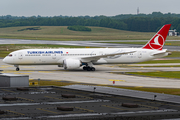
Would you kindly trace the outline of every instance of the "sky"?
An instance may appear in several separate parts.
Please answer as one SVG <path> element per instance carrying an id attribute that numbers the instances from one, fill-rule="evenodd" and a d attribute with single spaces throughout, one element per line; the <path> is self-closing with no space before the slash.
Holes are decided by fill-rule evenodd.
<path id="1" fill-rule="evenodd" d="M 109 16 L 113 16 L 121 14 L 137 14 L 137 9 L 139 6 L 139 12 L 142 13 L 147 14 L 151 14 L 152 12 L 156 12 L 169 13 L 167 12 L 173 13 L 180 14 L 180 0 L 0 0 L 0 16 L 8 15 L 17 16 L 38 16 L 36 15 L 45 16 L 57 16 L 61 15 L 66 16 L 84 16 L 88 15 L 89 16 L 96 16 L 102 15 Z"/>

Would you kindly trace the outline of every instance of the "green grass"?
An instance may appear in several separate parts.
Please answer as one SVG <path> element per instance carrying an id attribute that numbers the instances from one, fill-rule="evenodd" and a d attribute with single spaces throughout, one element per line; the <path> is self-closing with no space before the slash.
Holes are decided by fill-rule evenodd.
<path id="1" fill-rule="evenodd" d="M 155 60 L 147 61 L 139 63 L 136 64 L 150 64 L 163 63 L 180 63 L 180 60 L 176 59 L 178 60 L 175 59 L 171 59 L 173 60 Z"/>
<path id="2" fill-rule="evenodd" d="M 153 72 L 128 72 L 124 74 L 133 75 L 143 76 L 154 77 L 160 77 L 167 78 L 180 79 L 180 71 L 157 71 Z M 144 91 L 151 92 L 160 93 L 169 94 L 176 95 L 180 95 L 180 89 L 166 88 L 154 88 L 138 87 L 128 87 L 116 86 L 117 88 L 121 88 L 135 90 Z M 121 73 L 114 73 L 117 74 L 123 74 Z M 170 80 L 169 82 L 171 82 Z"/>
<path id="3" fill-rule="evenodd" d="M 180 89 L 176 89 L 160 88 L 152 88 L 136 87 L 131 87 L 115 86 L 107 86 L 109 87 L 121 88 L 125 89 L 136 90 L 150 92 L 160 93 L 169 94 L 176 95 L 180 95 Z M 68 81 L 52 81 L 44 80 L 40 80 L 39 85 L 42 86 L 63 86 L 77 84 L 82 84 L 84 83 L 79 83 Z M 32 82 L 36 83 L 34 82 L 38 83 L 38 80 L 31 80 L 28 82 L 32 83 Z M 107 85 L 97 85 L 100 86 L 105 86 Z M 32 86 L 38 86 L 36 85 L 29 85 Z M 89 85 L 91 85 L 90 83 Z"/>
<path id="4" fill-rule="evenodd" d="M 120 42 L 122 41 L 116 42 L 100 42 L 103 43 L 107 43 L 120 44 L 135 44 L 142 45 L 142 46 L 146 44 L 147 42 L 147 40 L 145 40 L 140 42 L 135 40 L 130 42 L 123 42 L 125 41 Z M 180 41 L 166 41 L 165 46 L 180 46 Z M 171 37 L 168 37 L 168 39 L 171 39 Z"/>
<path id="5" fill-rule="evenodd" d="M 180 71 L 157 71 L 153 72 L 127 72 L 127 74 L 138 75 L 144 76 L 157 77 L 173 78 L 180 79 Z"/>
<path id="6" fill-rule="evenodd" d="M 53 81 L 49 80 L 51 81 L 45 80 L 40 80 L 39 83 L 40 86 L 63 86 L 75 84 L 75 82 L 67 82 L 57 81 Z M 31 83 L 33 82 L 36 83 L 34 82 L 38 83 L 38 80 L 31 80 L 29 82 Z M 29 86 L 35 86 L 37 85 L 32 85 L 32 84 Z"/>
<path id="7" fill-rule="evenodd" d="M 118 42 L 99 42 L 102 43 L 106 43 L 119 44 L 135 44 L 142 45 L 142 46 L 146 44 L 147 42 L 148 41 L 139 42 L 135 40 L 133 41 L 135 42 L 123 42 L 125 41 L 121 42 L 120 41 Z"/>
<path id="8" fill-rule="evenodd" d="M 26 39 L 45 40 L 133 40 L 148 40 L 156 33 L 148 32 L 138 32 L 126 31 L 108 28 L 100 27 L 88 27 L 92 29 L 92 31 L 90 32 L 76 31 L 72 31 L 67 29 L 67 26 L 40 26 L 40 30 L 33 30 L 17 31 L 20 30 L 28 28 L 36 27 L 38 26 L 25 26 L 21 27 L 14 27 L 0 28 L 0 38 L 4 38 L 21 39 Z M 171 37 L 167 39 L 180 39 L 177 37 Z"/>
<path id="9" fill-rule="evenodd" d="M 167 41 L 165 45 L 180 46 L 180 41 Z"/>
<path id="10" fill-rule="evenodd" d="M 135 66 L 131 65 L 127 65 L 127 67 L 180 67 L 180 65 L 159 65 L 147 66 L 137 66 L 133 65 Z M 124 66 L 120 66 L 118 67 L 122 67 Z"/>
<path id="11" fill-rule="evenodd" d="M 116 85 L 116 88 L 121 88 L 125 89 L 136 90 L 150 92 L 161 93 L 175 95 L 180 95 L 180 89 L 170 88 L 152 88 L 138 87 L 117 87 Z"/>
<path id="12" fill-rule="evenodd" d="M 169 51 L 173 54 L 171 55 L 166 56 L 166 58 L 175 57 L 180 57 L 180 52 L 178 51 Z"/>

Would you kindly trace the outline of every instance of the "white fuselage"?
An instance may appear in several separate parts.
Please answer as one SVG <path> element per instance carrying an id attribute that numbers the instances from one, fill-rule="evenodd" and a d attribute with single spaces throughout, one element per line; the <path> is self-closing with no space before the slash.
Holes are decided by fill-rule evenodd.
<path id="1" fill-rule="evenodd" d="M 151 60 L 156 58 L 163 57 L 168 55 L 168 53 L 153 55 L 154 54 L 159 52 L 159 50 L 154 50 L 138 48 L 86 48 L 84 49 L 26 49 L 15 51 L 11 53 L 10 52 L 11 56 L 6 56 L 3 60 L 3 62 L 14 65 L 62 65 L 64 60 L 70 58 L 80 60 L 82 63 L 86 63 L 86 61 L 83 61 L 82 58 L 86 57 L 102 55 L 109 54 L 118 53 L 128 51 L 135 51 L 137 52 L 125 54 L 112 56 L 108 56 L 97 60 L 93 60 L 91 61 L 94 65 L 97 64 L 125 64 L 141 62 Z M 160 50 L 163 51 L 167 51 L 165 50 Z"/>

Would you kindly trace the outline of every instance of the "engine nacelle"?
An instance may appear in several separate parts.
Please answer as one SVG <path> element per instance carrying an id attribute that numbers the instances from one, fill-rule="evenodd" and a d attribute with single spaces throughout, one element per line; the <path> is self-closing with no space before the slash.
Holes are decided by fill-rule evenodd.
<path id="1" fill-rule="evenodd" d="M 78 68 L 82 65 L 80 60 L 76 59 L 66 59 L 64 60 L 63 61 L 63 65 L 64 69 L 73 69 Z"/>

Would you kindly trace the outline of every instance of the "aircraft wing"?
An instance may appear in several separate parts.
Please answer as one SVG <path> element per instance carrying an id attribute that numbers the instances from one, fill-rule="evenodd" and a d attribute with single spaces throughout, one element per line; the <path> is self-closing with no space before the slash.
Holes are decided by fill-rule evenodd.
<path id="1" fill-rule="evenodd" d="M 109 56 L 113 57 L 111 56 L 113 56 L 125 54 L 137 52 L 135 51 L 124 51 L 126 52 L 115 53 L 109 54 L 105 54 L 94 56 L 90 56 L 81 58 L 81 61 L 84 62 L 90 62 L 94 60 L 99 60 L 101 58 L 105 58 Z"/>

